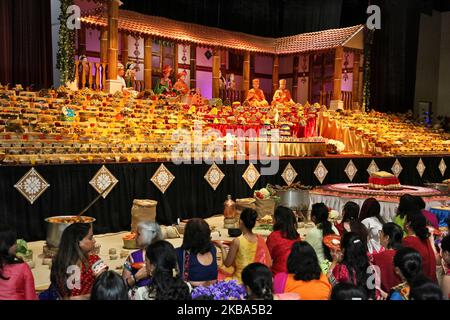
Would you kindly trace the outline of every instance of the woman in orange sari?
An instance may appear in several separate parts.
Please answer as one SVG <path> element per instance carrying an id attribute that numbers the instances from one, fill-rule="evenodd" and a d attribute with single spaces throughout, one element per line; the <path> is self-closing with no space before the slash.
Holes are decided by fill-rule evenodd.
<path id="1" fill-rule="evenodd" d="M 251 209 L 245 209 L 240 216 L 239 227 L 242 231 L 242 235 L 232 241 L 228 253 L 227 253 L 223 244 L 219 243 L 217 244 L 222 252 L 223 265 L 226 267 L 234 266 L 232 274 L 226 274 L 224 271 L 220 270 L 219 278 L 226 278 L 226 280 L 236 280 L 240 283 L 242 283 L 241 275 L 244 268 L 251 263 L 261 263 L 270 268 L 272 263 L 270 254 L 265 242 L 264 238 L 252 232 L 252 230 L 256 224 L 257 214 L 255 210 Z"/>

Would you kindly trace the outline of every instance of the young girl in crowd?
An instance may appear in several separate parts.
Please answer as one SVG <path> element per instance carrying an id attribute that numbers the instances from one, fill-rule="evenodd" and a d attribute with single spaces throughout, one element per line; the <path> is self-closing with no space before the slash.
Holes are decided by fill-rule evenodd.
<path id="1" fill-rule="evenodd" d="M 246 288 L 247 292 L 246 300 L 274 300 L 273 289 L 272 274 L 269 268 L 263 264 L 259 263 L 252 263 L 245 267 L 242 273 L 242 281 Z"/>
<path id="2" fill-rule="evenodd" d="M 106 271 L 99 276 L 94 283 L 91 293 L 91 300 L 129 300 L 128 292 L 128 288 L 125 282 L 120 275 L 113 271 Z"/>
<path id="3" fill-rule="evenodd" d="M 375 298 L 375 288 L 368 287 L 368 279 L 371 274 L 370 266 L 367 251 L 367 246 L 357 234 L 351 232 L 344 234 L 341 240 L 341 251 L 333 251 L 333 261 L 328 274 L 330 281 L 333 285 L 339 283 L 348 282 L 364 289 L 368 298 Z"/>
<path id="4" fill-rule="evenodd" d="M 402 281 L 400 284 L 392 288 L 389 296 L 389 300 L 410 300 L 410 287 L 412 282 L 418 277 L 423 277 L 422 270 L 422 259 L 419 253 L 415 250 L 411 248 L 400 248 L 394 257 L 394 262 L 395 272 L 398 274 Z"/>
<path id="5" fill-rule="evenodd" d="M 385 222 L 384 221 L 380 214 L 381 208 L 380 204 L 375 198 L 370 198 L 365 200 L 362 206 L 360 215 L 359 219 L 366 228 L 368 233 L 368 237 L 367 244 L 369 254 L 379 253 L 382 249 L 380 241 L 380 233 Z"/>
<path id="6" fill-rule="evenodd" d="M 441 288 L 435 283 L 427 278 L 423 276 L 419 277 L 412 282 L 410 292 L 410 297 L 409 295 L 410 300 L 443 300 L 443 294 Z"/>
<path id="7" fill-rule="evenodd" d="M 406 217 L 405 228 L 407 235 L 403 240 L 403 246 L 412 248 L 420 254 L 422 261 L 423 272 L 425 276 L 436 283 L 437 283 L 436 266 L 438 257 L 434 244 L 434 238 L 430 233 L 426 225 L 426 220 L 419 210 L 414 211 L 416 212 L 409 212 Z"/>
<path id="8" fill-rule="evenodd" d="M 211 232 L 210 227 L 207 222 L 202 219 L 195 218 L 190 220 L 186 225 L 183 239 L 183 243 L 181 247 L 176 249 L 179 267 L 184 281 L 189 281 L 192 286 L 207 286 L 215 283 L 218 277 L 217 250 L 211 241 Z"/>
<path id="9" fill-rule="evenodd" d="M 96 241 L 93 236 L 92 224 L 74 223 L 67 227 L 64 231 L 62 235 L 58 252 L 54 259 L 51 270 L 51 282 L 59 297 L 63 299 L 89 299 L 92 287 L 97 277 L 109 268 L 104 263 L 99 256 L 91 254 L 94 249 Z M 70 274 L 76 275 L 79 274 L 80 278 L 78 279 Z"/>
<path id="10" fill-rule="evenodd" d="M 228 253 L 227 253 L 223 244 L 219 243 L 217 245 L 221 248 L 223 260 L 223 265 L 226 267 L 234 266 L 234 272 L 231 278 L 238 281 L 238 283 L 242 283 L 241 277 L 242 271 L 246 266 L 254 262 L 262 263 L 269 267 L 272 265 L 271 256 L 264 239 L 260 236 L 251 232 L 256 223 L 257 213 L 254 209 L 244 209 L 240 216 L 239 228 L 241 229 L 242 235 L 232 241 Z"/>
<path id="11" fill-rule="evenodd" d="M 295 242 L 287 261 L 287 269 L 288 273 L 278 273 L 274 279 L 274 289 L 276 294 L 287 293 L 298 293 L 301 300 L 328 300 L 331 292 L 331 286 L 326 275 L 322 273 L 317 256 L 311 245 L 306 242 Z"/>
<path id="12" fill-rule="evenodd" d="M 175 248 L 169 242 L 161 240 L 162 241 L 157 241 L 148 246 L 146 250 L 146 265 L 147 271 L 152 280 L 148 286 L 139 288 L 131 299 L 138 300 L 191 300 L 190 290 L 191 292 L 191 286 L 183 280 L 179 271 Z"/>
<path id="13" fill-rule="evenodd" d="M 276 208 L 274 216 L 274 224 L 273 231 L 267 239 L 266 243 L 273 261 L 271 270 L 274 275 L 281 272 L 286 272 L 287 268 L 286 267 L 287 259 L 291 251 L 292 246 L 295 242 L 300 241 L 300 237 L 297 231 L 297 222 L 294 214 L 291 209 L 281 206 Z"/>
<path id="14" fill-rule="evenodd" d="M 327 206 L 323 203 L 317 203 L 312 206 L 311 217 L 312 222 L 316 225 L 310 230 L 305 239 L 305 241 L 311 245 L 315 251 L 319 260 L 319 264 L 322 265 L 325 260 L 331 261 L 332 259 L 329 249 L 323 243 L 323 238 L 327 235 L 334 234 L 338 234 L 338 232 L 328 219 L 329 215 L 329 211 Z"/>
<path id="15" fill-rule="evenodd" d="M 15 232 L 8 226 L 4 225 L 0 225 L 0 300 L 36 300 L 37 298 L 35 290 L 34 279 L 31 271 L 27 263 L 16 257 L 16 244 L 17 238 Z"/>
<path id="16" fill-rule="evenodd" d="M 350 283 L 339 283 L 333 287 L 330 300 L 367 300 L 367 296 L 365 290 Z"/>
<path id="17" fill-rule="evenodd" d="M 381 290 L 384 298 L 393 286 L 400 284 L 401 280 L 399 276 L 395 272 L 393 262 L 394 257 L 396 253 L 402 246 L 403 230 L 395 223 L 391 222 L 383 225 L 380 237 L 381 245 L 387 250 L 373 255 L 373 264 L 379 267 L 380 271 Z"/>
<path id="18" fill-rule="evenodd" d="M 441 244 L 441 248 L 440 255 L 441 255 L 444 274 L 444 276 L 442 280 L 441 285 L 443 293 L 445 299 L 449 299 L 450 301 L 450 235 L 448 235 L 442 240 Z"/>
<path id="19" fill-rule="evenodd" d="M 137 225 L 136 243 L 139 249 L 140 250 L 135 251 L 129 255 L 124 265 L 122 276 L 129 288 L 147 286 L 150 280 L 149 278 L 144 264 L 145 260 L 145 248 L 155 241 L 163 239 L 160 227 L 157 223 L 151 222 L 142 222 Z M 137 268 L 134 266 L 140 266 Z"/>
<path id="20" fill-rule="evenodd" d="M 341 223 L 335 225 L 336 228 L 341 236 L 347 232 L 353 232 L 359 234 L 362 240 L 363 240 L 368 238 L 367 229 L 359 220 L 360 207 L 357 203 L 350 201 L 345 204 L 342 212 L 343 216 Z"/>
<path id="21" fill-rule="evenodd" d="M 418 207 L 418 203 L 415 197 L 411 195 L 407 194 L 404 195 L 400 197 L 399 205 L 397 209 L 397 213 L 395 217 L 394 218 L 393 222 L 400 226 L 404 231 L 404 227 L 406 219 L 406 216 L 408 212 L 415 212 L 419 209 Z M 405 230 L 404 232 L 405 237 L 406 236 L 406 232 Z"/>

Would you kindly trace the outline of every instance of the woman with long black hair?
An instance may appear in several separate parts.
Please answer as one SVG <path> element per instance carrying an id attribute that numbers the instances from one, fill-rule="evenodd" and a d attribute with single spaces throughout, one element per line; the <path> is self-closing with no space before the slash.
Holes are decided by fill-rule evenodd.
<path id="1" fill-rule="evenodd" d="M 386 250 L 373 255 L 373 264 L 379 267 L 380 273 L 381 289 L 384 293 L 383 296 L 389 292 L 391 288 L 401 283 L 400 277 L 395 272 L 393 262 L 394 257 L 397 251 L 402 247 L 403 231 L 397 224 L 391 222 L 384 225 L 380 236 L 381 244 Z"/>
<path id="2" fill-rule="evenodd" d="M 16 234 L 8 225 L 0 225 L 0 300 L 37 300 L 35 289 L 33 275 L 27 263 L 16 257 L 16 243 L 17 239 Z"/>
<path id="3" fill-rule="evenodd" d="M 379 253 L 382 249 L 380 241 L 380 233 L 385 222 L 381 215 L 381 206 L 379 202 L 374 198 L 370 198 L 365 200 L 361 208 L 360 216 L 359 217 L 359 221 L 366 227 L 368 236 L 367 243 L 369 254 Z"/>
<path id="4" fill-rule="evenodd" d="M 321 265 L 324 260 L 332 261 L 332 257 L 329 248 L 323 244 L 323 238 L 328 235 L 333 234 L 338 234 L 338 231 L 336 229 L 328 219 L 329 215 L 329 210 L 327 206 L 323 203 L 317 203 L 312 205 L 311 218 L 312 222 L 316 225 L 310 230 L 305 239 L 314 249 Z"/>
<path id="5" fill-rule="evenodd" d="M 427 227 L 427 223 L 426 219 L 418 209 L 417 211 L 410 212 L 406 215 L 405 230 L 407 235 L 403 240 L 403 246 L 411 248 L 417 251 L 420 255 L 422 259 L 423 274 L 431 280 L 437 283 L 436 267 L 437 263 L 440 259 L 439 255 L 437 253 L 434 243 L 434 238 Z"/>
<path id="6" fill-rule="evenodd" d="M 391 289 L 389 296 L 389 300 L 408 300 L 411 298 L 409 296 L 411 284 L 417 279 L 421 280 L 424 276 L 422 272 L 422 259 L 420 254 L 415 250 L 411 248 L 401 248 L 396 254 L 393 261 L 394 263 L 395 271 L 401 279 L 401 283 Z"/>
<path id="7" fill-rule="evenodd" d="M 64 231 L 62 235 L 58 252 L 53 261 L 51 271 L 51 287 L 55 289 L 59 297 L 63 299 L 89 299 L 92 287 L 96 279 L 100 274 L 108 269 L 100 257 L 91 253 L 94 249 L 96 241 L 93 236 L 92 224 L 78 223 L 74 223 L 67 227 Z"/>
<path id="8" fill-rule="evenodd" d="M 339 283 L 351 283 L 366 290 L 367 296 L 370 298 L 375 298 L 375 287 L 371 288 L 369 286 L 368 280 L 371 275 L 371 269 L 369 269 L 370 264 L 367 253 L 367 246 L 360 236 L 351 232 L 344 234 L 341 240 L 341 251 L 333 251 L 333 261 L 328 274 L 330 281 L 333 285 Z"/>
<path id="9" fill-rule="evenodd" d="M 297 223 L 296 218 L 291 209 L 281 206 L 276 208 L 274 216 L 274 224 L 273 231 L 266 240 L 266 243 L 273 261 L 271 269 L 274 276 L 281 272 L 286 272 L 286 267 L 287 259 L 291 251 L 292 245 L 296 242 L 300 241 L 300 237 L 297 231 Z"/>

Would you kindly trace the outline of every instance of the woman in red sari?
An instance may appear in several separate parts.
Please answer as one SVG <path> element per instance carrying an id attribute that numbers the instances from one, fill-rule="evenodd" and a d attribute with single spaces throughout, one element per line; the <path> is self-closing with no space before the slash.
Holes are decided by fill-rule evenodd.
<path id="1" fill-rule="evenodd" d="M 422 259 L 423 274 L 431 280 L 437 283 L 436 269 L 437 255 L 434 245 L 434 238 L 430 233 L 426 225 L 427 223 L 426 218 L 422 215 L 420 211 L 417 210 L 406 215 L 406 222 L 404 227 L 407 235 L 403 240 L 403 246 L 415 249 L 421 255 Z"/>
<path id="2" fill-rule="evenodd" d="M 275 211 L 274 217 L 275 221 L 273 229 L 274 230 L 267 239 L 266 243 L 273 261 L 271 270 L 274 276 L 278 273 L 287 271 L 287 259 L 291 251 L 292 245 L 301 240 L 297 231 L 297 223 L 296 218 L 291 209 L 279 206 Z"/>
<path id="3" fill-rule="evenodd" d="M 272 260 L 271 259 L 270 253 L 263 238 L 258 235 L 253 233 L 252 230 L 256 223 L 257 213 L 254 209 L 246 209 L 241 213 L 239 226 L 242 232 L 242 235 L 232 241 L 228 253 L 227 253 L 223 244 L 219 243 L 218 245 L 222 252 L 223 265 L 226 267 L 234 266 L 234 271 L 227 279 L 232 279 L 236 280 L 240 283 L 242 283 L 241 275 L 245 267 L 251 263 L 258 262 L 263 264 L 270 268 Z M 220 270 L 223 279 L 223 271 Z"/>
<path id="4" fill-rule="evenodd" d="M 402 247 L 403 231 L 397 224 L 391 222 L 383 225 L 383 228 L 380 236 L 381 244 L 386 250 L 373 255 L 373 264 L 379 267 L 380 273 L 381 289 L 385 298 L 391 289 L 401 283 L 401 279 L 394 269 L 394 257 L 398 249 Z"/>
<path id="5" fill-rule="evenodd" d="M 62 236 L 58 252 L 53 261 L 51 272 L 51 281 L 53 288 L 55 288 L 60 298 L 64 299 L 79 300 L 85 300 L 90 298 L 91 290 L 96 279 L 102 272 L 108 269 L 100 257 L 90 253 L 94 250 L 96 241 L 93 237 L 93 232 L 91 224 L 79 223 L 74 223 L 65 229 Z"/>

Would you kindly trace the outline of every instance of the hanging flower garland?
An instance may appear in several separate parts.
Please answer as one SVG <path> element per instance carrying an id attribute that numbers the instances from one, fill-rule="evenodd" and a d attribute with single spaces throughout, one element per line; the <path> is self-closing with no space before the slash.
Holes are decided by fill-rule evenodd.
<path id="1" fill-rule="evenodd" d="M 364 62 L 364 78 L 363 101 L 363 109 L 368 111 L 371 105 L 370 103 L 371 95 L 371 51 L 373 42 L 374 34 L 374 30 L 370 30 L 366 28 L 365 36 L 364 57 L 365 57 Z"/>
<path id="2" fill-rule="evenodd" d="M 60 72 L 60 80 L 63 85 L 69 81 L 73 81 L 75 77 L 75 63 L 74 59 L 75 53 L 75 49 L 74 45 L 75 41 L 75 29 L 72 30 L 68 28 L 67 23 L 70 16 L 70 10 L 68 14 L 67 11 L 68 7 L 74 4 L 74 0 L 60 0 L 60 14 L 58 19 L 60 24 L 59 32 L 58 47 L 57 58 L 57 62 L 56 66 Z"/>

